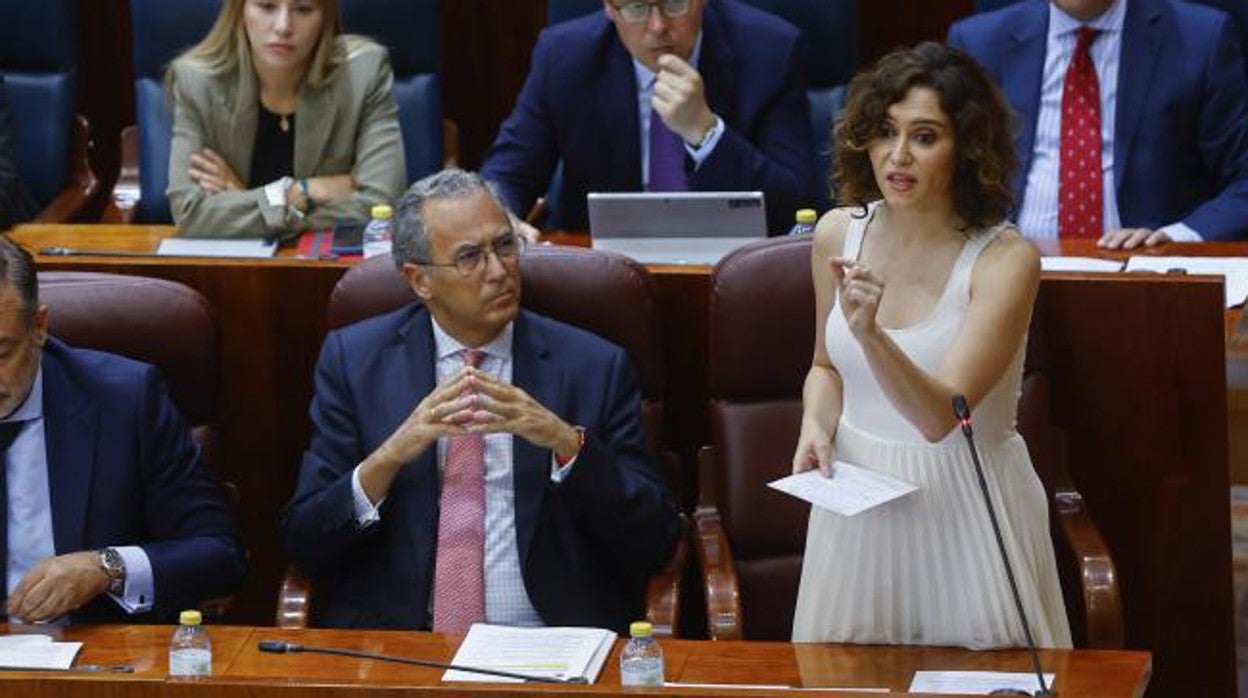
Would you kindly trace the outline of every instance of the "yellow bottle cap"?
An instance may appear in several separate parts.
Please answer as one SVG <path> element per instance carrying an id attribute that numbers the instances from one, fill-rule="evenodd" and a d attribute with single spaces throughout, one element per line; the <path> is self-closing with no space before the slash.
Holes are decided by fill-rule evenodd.
<path id="1" fill-rule="evenodd" d="M 817 218 L 817 212 L 813 209 L 801 209 L 796 211 L 795 218 L 796 222 L 812 224 L 816 222 Z"/>
<path id="2" fill-rule="evenodd" d="M 648 637 L 652 635 L 653 630 L 652 623 L 645 621 L 632 622 L 630 626 L 630 635 L 633 637 Z"/>
<path id="3" fill-rule="evenodd" d="M 180 613 L 179 619 L 180 625 L 200 625 L 202 622 L 202 615 L 200 611 L 196 610 L 185 610 Z"/>
<path id="4" fill-rule="evenodd" d="M 376 204 L 372 206 L 370 213 L 372 218 L 384 219 L 388 219 L 392 217 L 393 213 L 392 206 L 385 204 Z"/>

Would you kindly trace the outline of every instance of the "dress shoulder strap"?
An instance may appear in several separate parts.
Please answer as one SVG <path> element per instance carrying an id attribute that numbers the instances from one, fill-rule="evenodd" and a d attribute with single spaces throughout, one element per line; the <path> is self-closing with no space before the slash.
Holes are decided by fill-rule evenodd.
<path id="1" fill-rule="evenodd" d="M 873 218 L 880 201 L 868 203 L 865 212 L 853 211 L 847 230 L 841 257 L 855 261 L 860 255 L 862 244 L 868 225 Z"/>

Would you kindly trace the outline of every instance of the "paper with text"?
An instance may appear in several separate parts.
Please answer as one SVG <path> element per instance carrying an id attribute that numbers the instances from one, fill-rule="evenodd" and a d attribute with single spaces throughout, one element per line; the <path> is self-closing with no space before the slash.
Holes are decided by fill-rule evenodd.
<path id="1" fill-rule="evenodd" d="M 909 692 L 918 693 L 989 695 L 993 690 L 1006 689 L 1023 689 L 1030 695 L 1041 689 L 1037 676 L 1031 673 L 962 671 L 917 671 L 909 688 Z M 1045 673 L 1045 684 L 1052 689 L 1055 676 L 1051 673 Z"/>
<path id="2" fill-rule="evenodd" d="M 53 642 L 50 636 L 37 634 L 0 635 L 0 668 L 9 669 L 20 669 L 61 670 L 68 669 L 82 646 L 82 642 Z"/>
<path id="3" fill-rule="evenodd" d="M 1248 257 L 1164 257 L 1134 256 L 1128 260 L 1125 270 L 1129 272 L 1142 271 L 1165 273 L 1178 268 L 1189 274 L 1200 274 L 1222 276 L 1225 281 L 1225 307 L 1229 308 L 1243 304 L 1248 297 Z"/>
<path id="4" fill-rule="evenodd" d="M 528 628 L 478 624 L 471 627 L 451 662 L 456 665 L 503 671 L 552 678 L 585 677 L 591 684 L 596 680 L 616 638 L 615 633 L 604 629 L 569 627 Z M 443 676 L 443 681 L 516 682 L 520 680 L 448 669 Z"/>
<path id="5" fill-rule="evenodd" d="M 164 256 L 216 257 L 227 258 L 268 258 L 273 257 L 277 247 L 277 242 L 258 238 L 252 239 L 210 239 L 188 238 L 167 238 L 161 241 L 156 254 Z"/>
<path id="6" fill-rule="evenodd" d="M 770 482 L 768 486 L 796 497 L 817 506 L 845 516 L 852 516 L 919 490 L 916 486 L 898 479 L 838 460 L 832 464 L 832 477 L 826 478 L 816 469 Z"/>
<path id="7" fill-rule="evenodd" d="M 1041 257 L 1041 263 L 1042 271 L 1063 272 L 1117 272 L 1123 269 L 1123 261 L 1084 257 Z"/>

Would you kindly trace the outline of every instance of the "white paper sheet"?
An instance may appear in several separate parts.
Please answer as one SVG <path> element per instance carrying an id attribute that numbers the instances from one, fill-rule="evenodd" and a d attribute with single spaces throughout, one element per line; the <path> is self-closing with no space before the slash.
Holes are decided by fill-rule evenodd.
<path id="1" fill-rule="evenodd" d="M 0 668 L 11 669 L 68 669 L 82 646 L 82 642 L 53 642 L 51 636 L 36 634 L 24 635 L 0 635 Z"/>
<path id="2" fill-rule="evenodd" d="M 1248 296 L 1248 257 L 1164 257 L 1134 256 L 1128 260 L 1125 270 L 1129 272 L 1136 271 L 1145 271 L 1165 273 L 1173 269 L 1181 269 L 1190 274 L 1203 274 L 1223 276 L 1225 280 L 1225 307 L 1230 308 L 1244 303 Z"/>
<path id="3" fill-rule="evenodd" d="M 174 237 L 162 240 L 157 250 L 156 255 L 167 256 L 216 257 L 227 258 L 269 258 L 273 256 L 277 247 L 276 241 L 267 242 L 262 238 L 248 239 L 215 239 L 181 238 Z"/>
<path id="4" fill-rule="evenodd" d="M 473 624 L 457 652 L 451 664 L 519 673 L 527 675 L 557 678 L 584 676 L 591 684 L 596 680 L 616 638 L 613 632 L 601 629 L 569 627 L 527 628 Z M 521 680 L 463 671 L 447 670 L 442 681 L 517 682 Z"/>
<path id="5" fill-rule="evenodd" d="M 1041 263 L 1042 271 L 1063 272 L 1117 272 L 1123 269 L 1123 262 L 1114 260 L 1085 257 L 1041 257 Z"/>
<path id="6" fill-rule="evenodd" d="M 917 491 L 917 487 L 907 482 L 838 460 L 832 464 L 832 478 L 825 478 L 817 469 L 796 475 L 792 475 L 767 484 L 771 487 L 838 514 L 852 516 L 913 492 Z"/>
<path id="7" fill-rule="evenodd" d="M 910 693 L 962 694 L 987 695 L 992 691 L 1004 688 L 1011 689 L 1021 689 L 1033 694 L 1041 688 L 1035 674 L 1029 673 L 959 671 L 918 671 L 915 675 L 909 688 Z M 1052 689 L 1055 676 L 1051 673 L 1045 673 L 1045 684 Z"/>

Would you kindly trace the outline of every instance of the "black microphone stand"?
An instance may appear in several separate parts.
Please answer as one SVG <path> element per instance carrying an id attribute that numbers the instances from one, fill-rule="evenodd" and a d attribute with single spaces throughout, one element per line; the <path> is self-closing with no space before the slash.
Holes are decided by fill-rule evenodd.
<path id="1" fill-rule="evenodd" d="M 1056 692 L 1046 685 L 1038 655 L 1009 558 L 1006 550 L 973 437 L 968 404 L 964 396 L 956 393 L 952 399 L 954 411 L 969 448 L 979 484 L 1003 561 L 1017 611 L 1021 620 L 1032 662 L 1040 688 L 1034 695 L 1022 691 L 1022 695 L 1047 696 L 1057 696 Z M 995 694 L 1012 694 L 1017 692 L 1009 689 L 991 692 Z"/>
<path id="2" fill-rule="evenodd" d="M 427 660 L 391 656 L 349 649 L 318 647 L 277 640 L 260 640 L 257 645 L 260 651 L 270 653 L 316 653 L 392 662 L 432 668 L 453 670 L 520 680 L 525 682 L 536 683 L 571 684 L 587 684 L 588 680 L 583 676 L 575 676 L 567 678 L 558 678 L 529 675 L 499 670 L 464 666 Z"/>

